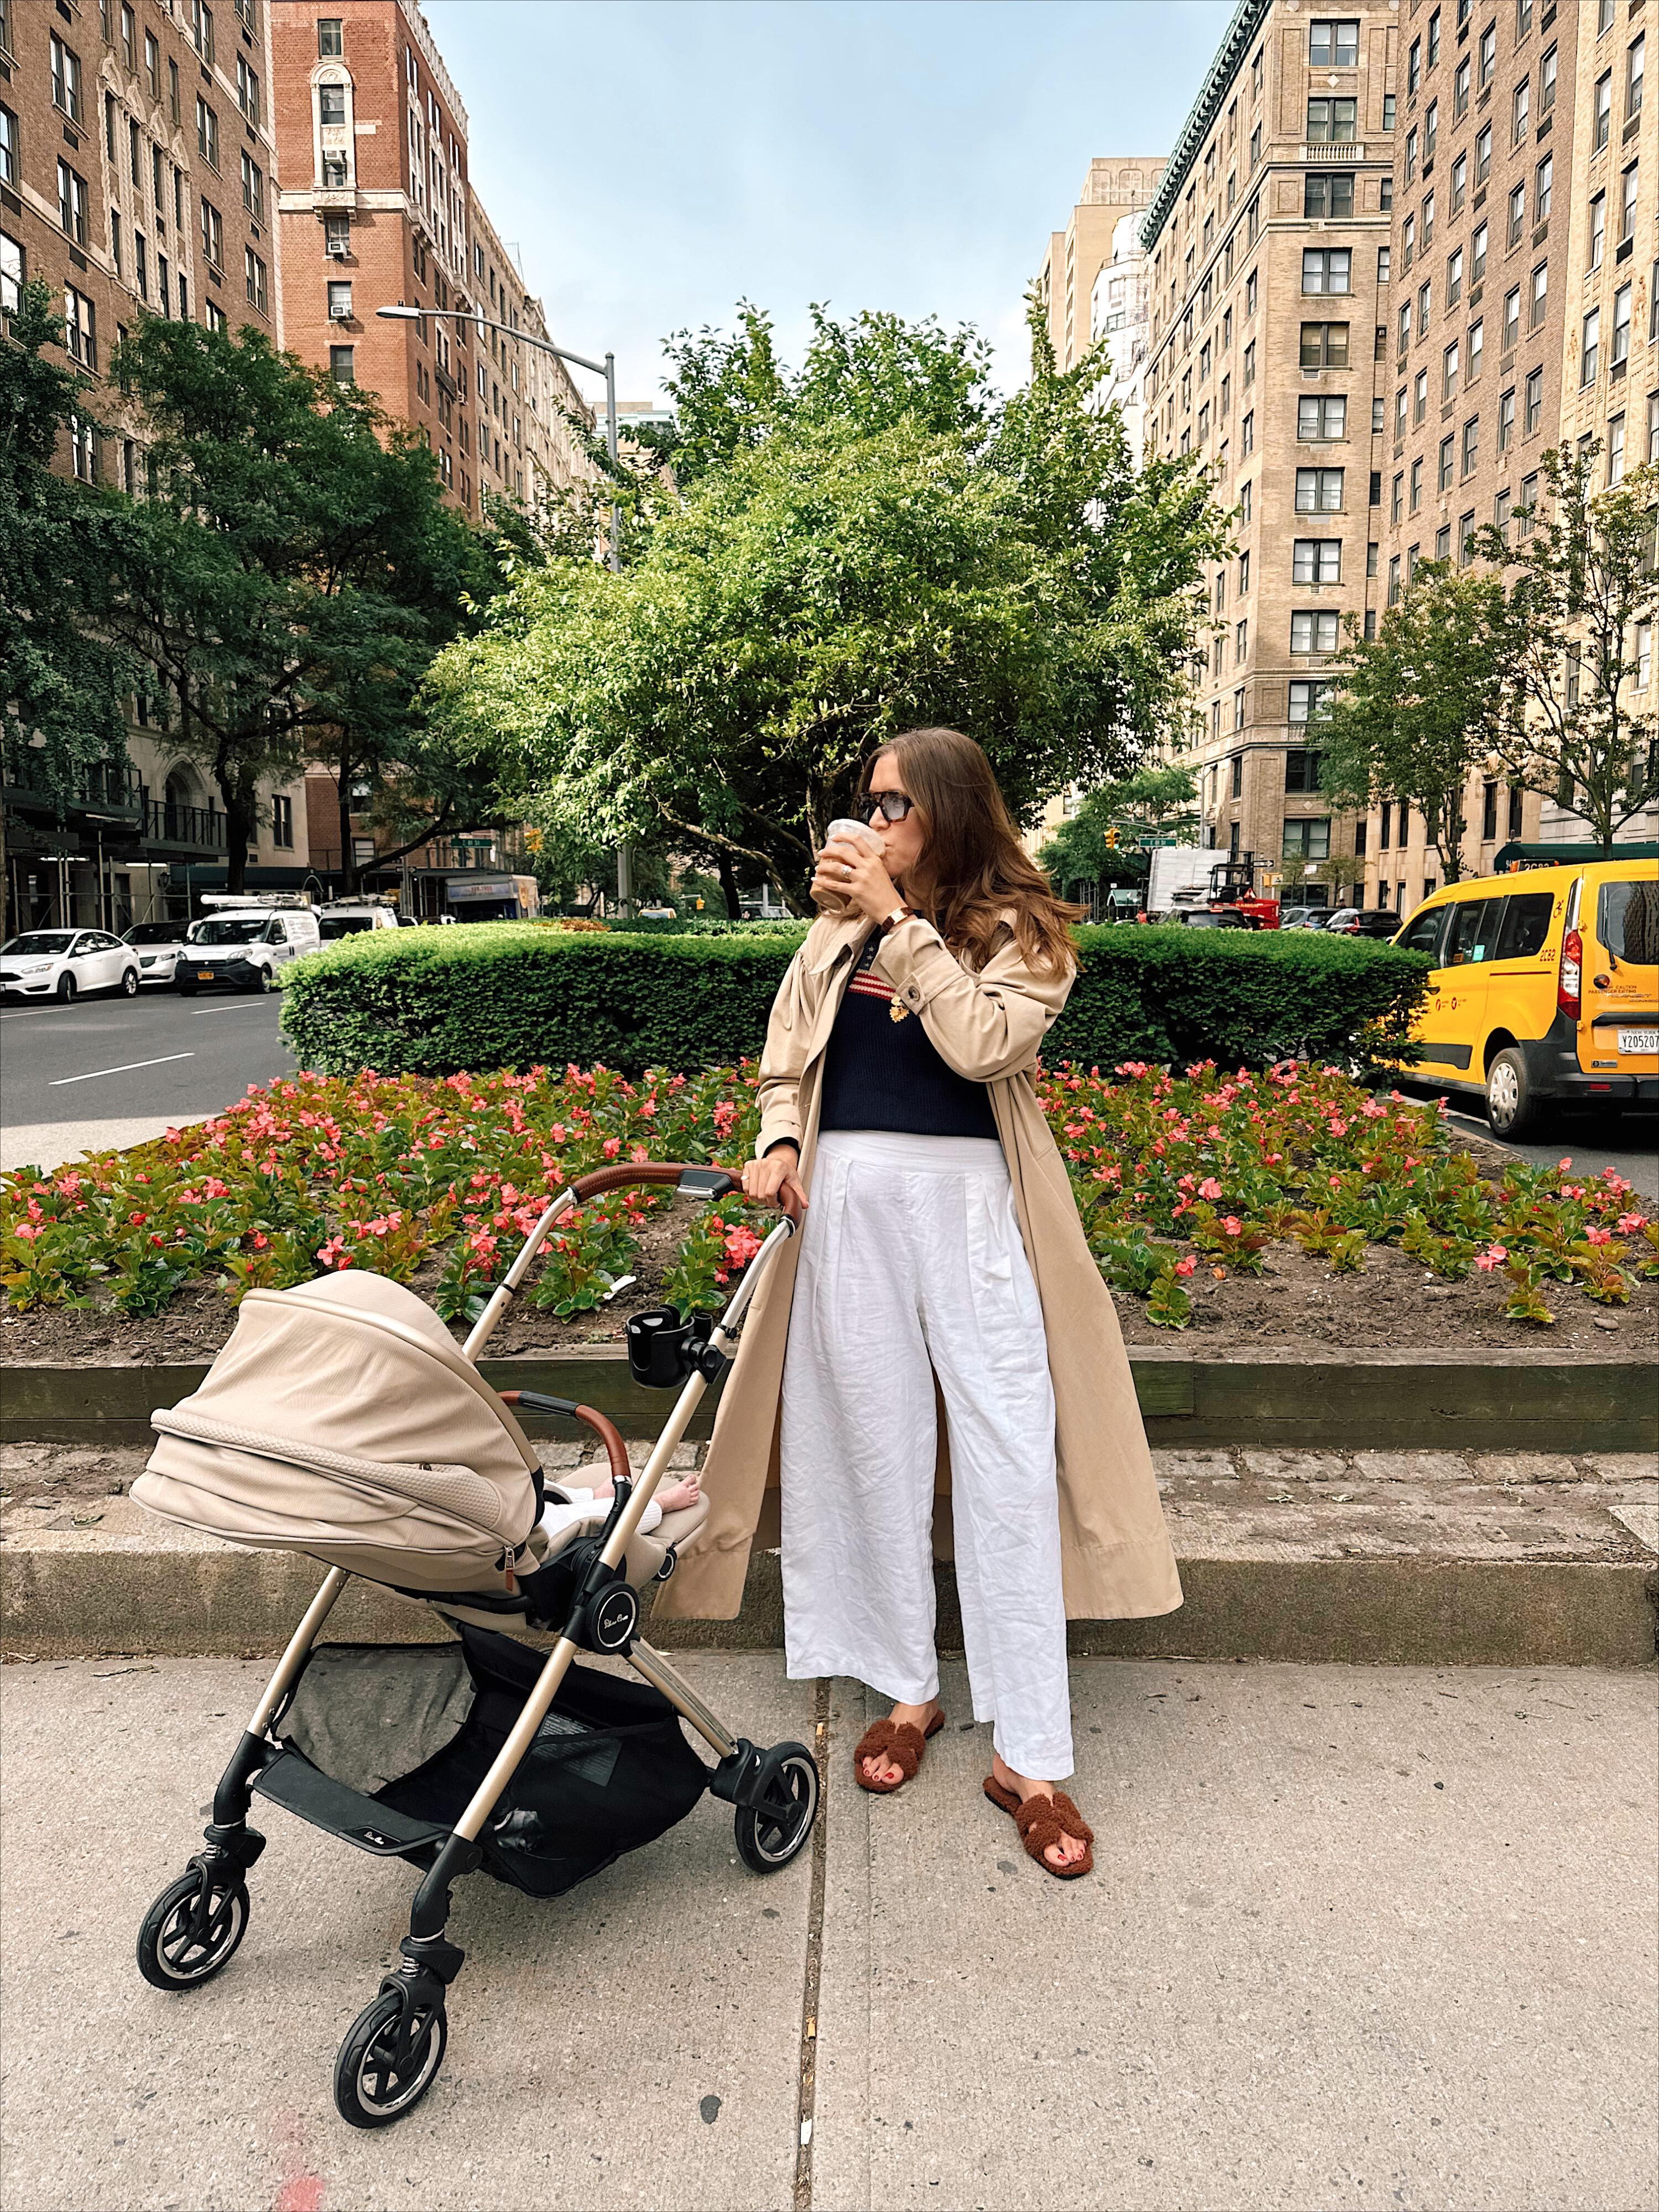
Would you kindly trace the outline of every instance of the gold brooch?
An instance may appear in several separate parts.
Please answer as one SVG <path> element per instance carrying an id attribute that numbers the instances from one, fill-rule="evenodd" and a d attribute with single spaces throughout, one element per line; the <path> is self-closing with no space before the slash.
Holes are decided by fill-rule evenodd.
<path id="1" fill-rule="evenodd" d="M 894 1023 L 901 1022 L 908 1016 L 909 1010 L 896 996 L 890 1004 L 890 1020 Z"/>

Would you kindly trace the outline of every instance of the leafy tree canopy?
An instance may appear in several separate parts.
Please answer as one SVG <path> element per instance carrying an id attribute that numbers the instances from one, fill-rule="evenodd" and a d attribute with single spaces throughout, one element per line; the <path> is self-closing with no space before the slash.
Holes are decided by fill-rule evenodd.
<path id="1" fill-rule="evenodd" d="M 689 857 L 766 875 L 797 912 L 827 823 L 848 805 L 860 762 L 881 738 L 912 725 L 948 721 L 983 743 L 1017 817 L 1029 822 L 1066 781 L 1109 779 L 1187 726 L 1186 664 L 1202 613 L 1202 565 L 1222 544 L 1221 520 L 1195 462 L 1154 462 L 1135 471 L 1120 417 L 1086 404 L 1103 364 L 1097 351 L 1061 375 L 1036 317 L 1032 383 L 1005 403 L 988 392 L 984 346 L 975 332 L 868 314 L 844 325 L 817 310 L 805 362 L 793 374 L 778 364 L 767 317 L 745 307 L 735 335 L 682 333 L 672 343 L 679 418 L 672 486 L 651 480 L 617 575 L 575 554 L 519 571 L 477 638 L 459 640 L 438 658 L 427 689 L 434 721 L 460 748 L 495 761 L 549 832 L 670 846 Z"/>
<path id="2" fill-rule="evenodd" d="M 367 780 L 389 816 L 409 831 L 404 849 L 488 806 L 492 779 L 434 743 L 415 708 L 416 692 L 435 649 L 459 631 L 466 601 L 487 599 L 498 580 L 490 549 L 442 499 L 434 456 L 410 430 L 387 419 L 373 397 L 278 351 L 251 328 L 234 340 L 191 324 L 149 317 L 117 352 L 113 369 L 146 434 L 149 495 L 132 504 L 112 630 L 133 659 L 148 665 L 157 700 L 178 717 L 175 739 L 213 775 L 228 818 L 229 883 L 239 888 L 261 779 L 293 775 L 308 757 L 327 758 L 340 781 L 343 856 L 349 869 L 351 786 Z"/>
<path id="3" fill-rule="evenodd" d="M 1501 579 L 1431 562 L 1419 567 L 1396 604 L 1383 610 L 1374 640 L 1363 638 L 1352 617 L 1335 682 L 1306 738 L 1323 749 L 1320 787 L 1334 806 L 1364 809 L 1378 799 L 1397 798 L 1419 806 L 1437 841 L 1443 878 L 1455 882 L 1462 874 L 1466 795 L 1472 771 L 1485 766 L 1496 744 L 1503 714 L 1509 653 L 1509 619 Z"/>
<path id="4" fill-rule="evenodd" d="M 133 674 L 125 657 L 99 634 L 97 624 L 110 599 L 110 578 L 121 554 L 123 501 L 55 471 L 51 465 L 73 417 L 86 433 L 100 427 L 88 410 L 92 383 L 63 356 L 64 325 L 42 282 L 29 281 L 0 334 L 0 732 L 7 779 L 27 785 L 61 809 L 76 797 L 88 768 L 125 757 L 123 702 Z"/>

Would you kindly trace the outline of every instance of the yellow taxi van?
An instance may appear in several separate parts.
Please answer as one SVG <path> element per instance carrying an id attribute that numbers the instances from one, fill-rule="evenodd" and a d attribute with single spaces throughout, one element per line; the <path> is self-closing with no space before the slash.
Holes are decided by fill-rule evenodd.
<path id="1" fill-rule="evenodd" d="M 1645 858 L 1577 860 L 1445 886 L 1416 911 L 1392 942 L 1428 955 L 1434 964 L 1425 1007 L 1412 1031 L 1420 1055 L 1413 1073 L 1447 1089 L 1482 1095 L 1493 1133 L 1518 1139 L 1552 1102 L 1616 1108 L 1659 1103 L 1659 862 Z"/>

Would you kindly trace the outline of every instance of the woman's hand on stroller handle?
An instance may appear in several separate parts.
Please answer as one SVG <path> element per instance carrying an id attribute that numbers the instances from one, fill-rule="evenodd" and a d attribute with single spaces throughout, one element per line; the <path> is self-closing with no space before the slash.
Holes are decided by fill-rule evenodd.
<path id="1" fill-rule="evenodd" d="M 791 1139 L 774 1145 L 764 1157 L 748 1161 L 741 1170 L 741 1183 L 744 1197 L 752 1202 L 780 1206 L 797 1225 L 809 1201 L 799 1177 L 799 1151 Z"/>

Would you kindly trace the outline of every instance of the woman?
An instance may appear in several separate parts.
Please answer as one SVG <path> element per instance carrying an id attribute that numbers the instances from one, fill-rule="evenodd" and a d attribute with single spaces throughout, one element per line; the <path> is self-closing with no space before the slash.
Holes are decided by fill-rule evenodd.
<path id="1" fill-rule="evenodd" d="M 1074 970 L 1063 909 L 1021 848 L 983 752 L 958 732 L 921 729 L 893 739 L 868 763 L 854 811 L 875 837 L 827 846 L 812 882 L 823 911 L 792 963 L 774 1005 L 760 1074 L 761 1135 L 743 1182 L 750 1199 L 784 1206 L 805 1227 L 759 1290 L 724 1391 L 703 1477 L 711 1517 L 659 1603 L 668 1614 L 732 1617 L 771 1469 L 780 1479 L 787 1666 L 791 1678 L 846 1673 L 895 1701 L 855 1753 L 855 1777 L 866 1790 L 888 1792 L 915 1777 L 939 1714 L 930 1527 L 936 1486 L 950 1488 L 957 1576 L 975 1717 L 994 1723 L 994 1760 L 985 1794 L 1015 1817 L 1028 1852 L 1061 1879 L 1090 1870 L 1091 1832 L 1057 1784 L 1071 1773 L 1065 1619 L 1161 1614 L 1180 1605 L 1181 1590 L 1114 1310 L 1086 1246 L 1066 1172 L 1032 1084 L 1041 1039 L 1065 1003 Z M 945 1409 L 950 1457 L 935 1419 L 934 1377 Z"/>

